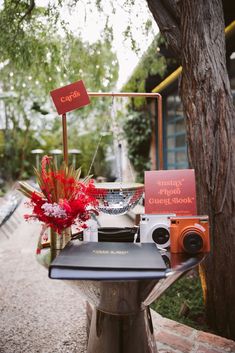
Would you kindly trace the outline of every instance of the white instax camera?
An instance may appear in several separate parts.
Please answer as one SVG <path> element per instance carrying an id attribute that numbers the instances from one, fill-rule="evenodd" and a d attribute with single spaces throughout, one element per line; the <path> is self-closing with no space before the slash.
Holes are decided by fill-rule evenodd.
<path id="1" fill-rule="evenodd" d="M 140 224 L 139 228 L 140 234 L 140 242 L 143 243 L 150 243 L 155 242 L 158 247 L 162 248 L 166 248 L 170 246 L 170 218 L 175 216 L 175 214 L 144 214 L 140 216 Z"/>

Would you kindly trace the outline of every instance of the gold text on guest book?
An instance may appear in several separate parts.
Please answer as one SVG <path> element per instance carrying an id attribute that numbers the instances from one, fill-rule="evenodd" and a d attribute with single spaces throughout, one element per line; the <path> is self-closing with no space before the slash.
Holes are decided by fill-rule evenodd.
<path id="1" fill-rule="evenodd" d="M 122 251 L 106 250 L 93 250 L 93 253 L 100 255 L 124 255 L 128 254 L 128 251 Z"/>

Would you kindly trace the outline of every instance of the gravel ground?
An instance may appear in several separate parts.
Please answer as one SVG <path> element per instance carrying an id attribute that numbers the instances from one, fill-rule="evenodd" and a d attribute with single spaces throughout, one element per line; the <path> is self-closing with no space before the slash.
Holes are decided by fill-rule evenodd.
<path id="1" fill-rule="evenodd" d="M 5 232 L 10 236 L 8 240 L 0 228 L 0 349 L 0 353 L 85 353 L 87 340 L 86 327 L 85 301 L 77 292 L 64 281 L 49 280 L 47 270 L 37 263 L 35 256 L 35 252 L 37 240 L 40 229 L 39 224 L 33 223 L 26 223 L 23 219 L 23 214 L 27 213 L 23 204 L 18 209 L 12 219 L 7 223 L 8 229 L 4 228 Z"/>
<path id="2" fill-rule="evenodd" d="M 40 229 L 40 225 L 36 223 L 26 223 L 23 219 L 23 215 L 28 212 L 23 202 L 4 228 L 4 234 L 0 227 L 0 349 L 0 353 L 85 353 L 87 343 L 85 302 L 78 292 L 65 281 L 50 280 L 46 269 L 39 264 L 35 257 L 35 251 Z M 127 217 L 120 216 L 112 217 L 103 215 L 99 218 L 101 226 L 132 226 L 132 221 Z M 5 236 L 5 232 L 9 235 L 9 239 Z"/>

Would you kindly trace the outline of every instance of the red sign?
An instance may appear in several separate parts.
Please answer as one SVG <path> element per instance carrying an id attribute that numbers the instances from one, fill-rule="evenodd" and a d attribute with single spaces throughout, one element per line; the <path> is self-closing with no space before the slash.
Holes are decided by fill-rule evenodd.
<path id="1" fill-rule="evenodd" d="M 197 215 L 196 201 L 195 180 L 194 170 L 187 169 L 183 170 L 177 170 L 145 171 L 145 214 L 165 214 L 174 213 L 181 216 L 190 215 Z"/>
<path id="2" fill-rule="evenodd" d="M 89 104 L 90 100 L 85 87 L 82 80 L 76 82 L 60 88 L 54 90 L 50 92 L 53 101 L 57 110 L 58 114 L 64 114 L 68 112 L 79 108 Z"/>

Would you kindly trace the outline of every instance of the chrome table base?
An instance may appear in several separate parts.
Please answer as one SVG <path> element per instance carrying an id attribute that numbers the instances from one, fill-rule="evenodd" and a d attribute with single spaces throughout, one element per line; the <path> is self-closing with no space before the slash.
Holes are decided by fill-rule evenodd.
<path id="1" fill-rule="evenodd" d="M 87 353 L 153 353 L 157 353 L 156 343 L 155 342 L 152 321 L 149 306 L 145 309 L 135 313 L 122 315 L 106 313 L 96 308 L 93 310 L 88 340 L 88 348 Z"/>
<path id="2" fill-rule="evenodd" d="M 88 344 L 87 353 L 157 353 L 156 343 L 154 337 L 153 327 L 149 307 L 150 304 L 161 296 L 165 291 L 169 287 L 180 277 L 199 264 L 205 258 L 205 254 L 198 254 L 195 256 L 184 254 L 169 254 L 168 260 L 168 267 L 164 270 L 156 271 L 153 278 L 146 276 L 139 279 L 133 278 L 127 279 L 125 275 L 125 271 L 120 270 L 120 279 L 112 279 L 112 270 L 94 269 L 91 272 L 97 276 L 97 280 L 91 279 L 81 279 L 78 271 L 71 267 L 69 274 L 64 275 L 63 268 L 58 269 L 56 279 L 68 279 L 73 280 L 67 282 L 79 291 L 87 302 L 90 308 L 87 312 L 88 316 Z M 44 255 L 41 262 L 45 266 L 49 266 L 51 260 Z M 100 272 L 107 272 L 107 276 L 108 280 L 98 280 L 101 276 Z M 166 257 L 167 253 L 162 255 Z M 61 256 L 62 252 L 57 256 Z"/>

